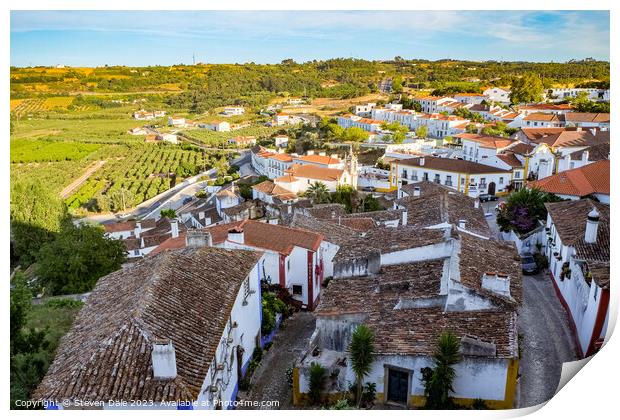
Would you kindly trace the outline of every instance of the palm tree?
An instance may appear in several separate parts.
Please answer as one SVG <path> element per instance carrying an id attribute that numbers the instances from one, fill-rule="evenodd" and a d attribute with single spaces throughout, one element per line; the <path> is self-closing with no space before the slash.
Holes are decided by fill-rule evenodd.
<path id="1" fill-rule="evenodd" d="M 312 199 L 315 204 L 325 203 L 329 202 L 329 192 L 326 185 L 321 182 L 316 182 L 311 184 L 306 191 L 306 196 Z"/>
<path id="2" fill-rule="evenodd" d="M 460 360 L 460 343 L 457 337 L 451 332 L 445 332 L 440 335 L 433 355 L 433 359 L 435 363 L 435 368 L 425 376 L 425 395 L 427 398 L 426 407 L 432 409 L 441 409 L 450 408 L 452 402 L 449 393 L 454 391 L 453 384 L 456 374 L 453 365 L 457 364 Z"/>
<path id="3" fill-rule="evenodd" d="M 349 347 L 349 352 L 351 357 L 352 369 L 356 377 L 357 389 L 357 393 L 356 397 L 357 401 L 357 405 L 359 408 L 361 402 L 363 386 L 363 378 L 370 372 L 370 368 L 374 358 L 374 334 L 366 325 L 361 324 L 354 330 Z"/>

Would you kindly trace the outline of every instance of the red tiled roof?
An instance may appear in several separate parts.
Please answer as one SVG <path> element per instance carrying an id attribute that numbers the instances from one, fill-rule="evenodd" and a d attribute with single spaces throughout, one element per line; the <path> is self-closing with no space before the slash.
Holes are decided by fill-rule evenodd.
<path id="1" fill-rule="evenodd" d="M 468 140 L 473 141 L 482 145 L 482 147 L 489 148 L 497 149 L 506 147 L 514 143 L 514 140 L 502 137 L 488 136 L 470 133 L 464 133 L 453 136 L 459 138 Z"/>
<path id="2" fill-rule="evenodd" d="M 292 171 L 291 177 L 293 175 L 298 178 L 304 178 L 327 181 L 339 181 L 344 171 L 341 169 L 318 167 L 320 166 L 309 164 L 307 165 L 300 165 L 295 168 L 291 167 Z M 277 181 L 285 177 L 282 177 L 275 180 Z"/>
<path id="3" fill-rule="evenodd" d="M 338 164 L 341 162 L 340 159 L 329 156 L 315 155 L 309 155 L 305 156 L 301 156 L 295 159 L 305 162 L 311 163 L 315 163 L 327 165 Z"/>
<path id="4" fill-rule="evenodd" d="M 578 168 L 562 172 L 539 180 L 528 183 L 528 187 L 532 188 L 536 188 L 550 193 L 583 197 L 595 193 L 610 195 L 610 160 L 602 160 L 597 162 Z"/>
<path id="5" fill-rule="evenodd" d="M 501 173 L 509 172 L 507 170 L 489 166 L 474 162 L 463 160 L 443 158 L 431 156 L 424 157 L 425 161 L 423 166 L 420 165 L 420 157 L 396 161 L 400 165 L 411 166 L 421 168 L 425 168 L 470 174 Z"/>

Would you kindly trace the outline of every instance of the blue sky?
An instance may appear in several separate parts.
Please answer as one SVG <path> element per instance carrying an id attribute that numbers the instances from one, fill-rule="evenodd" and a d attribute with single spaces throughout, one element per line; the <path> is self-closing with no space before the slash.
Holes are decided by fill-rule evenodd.
<path id="1" fill-rule="evenodd" d="M 405 58 L 496 60 L 559 61 L 589 57 L 609 60 L 609 13 L 605 11 L 304 11 L 225 12 L 219 11 L 184 12 L 179 11 L 11 11 L 11 65 L 18 66 L 63 64 L 74 66 L 123 65 L 190 64 L 195 53 L 197 62 L 220 63 L 271 63 L 290 58 L 300 61 L 338 57 L 352 57 L 370 59 L 387 59 L 399 55 Z"/>

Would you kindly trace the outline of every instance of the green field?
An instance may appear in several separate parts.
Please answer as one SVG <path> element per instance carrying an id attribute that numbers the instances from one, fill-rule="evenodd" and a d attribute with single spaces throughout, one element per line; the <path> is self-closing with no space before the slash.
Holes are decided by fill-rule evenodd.
<path id="1" fill-rule="evenodd" d="M 22 139 L 20 140 L 12 140 L 10 146 L 12 163 L 49 162 L 72 161 L 83 158 L 100 148 L 100 145 L 92 143 L 82 143 L 70 141 L 65 142 L 61 142 L 42 140 Z"/>
<path id="2" fill-rule="evenodd" d="M 257 138 L 264 137 L 268 137 L 277 132 L 285 128 L 285 127 L 253 126 L 227 132 L 220 132 L 204 129 L 189 129 L 183 130 L 183 133 L 187 135 L 191 138 L 211 147 L 228 147 L 227 140 L 237 136 L 253 136 Z"/>

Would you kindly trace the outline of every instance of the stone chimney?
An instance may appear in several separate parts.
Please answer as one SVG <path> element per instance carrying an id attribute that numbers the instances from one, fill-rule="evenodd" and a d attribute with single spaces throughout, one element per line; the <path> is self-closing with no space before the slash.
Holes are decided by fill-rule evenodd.
<path id="1" fill-rule="evenodd" d="M 466 227 L 466 220 L 462 219 L 460 219 L 458 223 L 458 227 L 461 229 L 465 229 Z"/>
<path id="2" fill-rule="evenodd" d="M 227 239 L 232 242 L 243 244 L 244 244 L 244 234 L 243 227 L 239 226 L 241 227 L 235 227 L 229 230 Z"/>
<path id="3" fill-rule="evenodd" d="M 480 206 L 480 202 L 479 198 L 476 198 L 474 201 L 474 208 L 479 208 Z"/>
<path id="4" fill-rule="evenodd" d="M 214 246 L 213 245 L 211 233 L 206 231 L 200 230 L 196 230 L 192 229 L 187 231 L 186 236 L 186 246 L 190 248 L 200 248 L 209 246 L 210 247 Z"/>
<path id="5" fill-rule="evenodd" d="M 406 226 L 408 222 L 408 213 L 406 209 L 404 209 L 402 213 L 402 226 Z"/>
<path id="6" fill-rule="evenodd" d="M 170 220 L 171 234 L 172 238 L 178 238 L 179 234 L 178 218 L 177 220 L 176 218 Z"/>
<path id="7" fill-rule="evenodd" d="M 597 234 L 599 222 L 599 214 L 596 209 L 592 209 L 591 213 L 588 213 L 585 233 L 585 242 L 590 243 L 596 243 L 597 239 Z"/>
<path id="8" fill-rule="evenodd" d="M 140 238 L 140 237 L 142 230 L 141 225 L 141 221 L 136 221 L 134 230 L 134 234 L 136 238 Z"/>
<path id="9" fill-rule="evenodd" d="M 168 342 L 157 342 L 153 343 L 152 354 L 151 354 L 153 374 L 154 380 L 168 380 L 173 379 L 177 376 L 177 372 L 175 350 L 171 340 L 166 341 Z"/>
<path id="10" fill-rule="evenodd" d="M 420 187 L 414 187 L 413 194 L 414 197 L 419 197 L 421 193 L 421 191 Z"/>
<path id="11" fill-rule="evenodd" d="M 426 165 L 425 164 L 425 157 L 423 156 L 421 157 L 420 157 L 419 161 L 419 165 L 422 166 Z"/>

